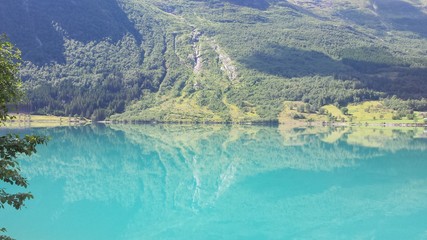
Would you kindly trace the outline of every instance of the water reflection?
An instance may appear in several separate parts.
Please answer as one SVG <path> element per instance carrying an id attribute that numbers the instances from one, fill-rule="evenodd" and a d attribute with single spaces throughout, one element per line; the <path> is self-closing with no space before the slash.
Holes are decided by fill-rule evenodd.
<path id="1" fill-rule="evenodd" d="M 403 222 L 409 216 L 427 210 L 427 176 L 422 169 L 427 168 L 427 145 L 423 129 L 396 130 L 383 128 L 302 128 L 210 125 L 205 126 L 158 125 L 114 125 L 67 128 L 41 129 L 37 133 L 52 136 L 53 140 L 36 155 L 23 165 L 23 172 L 33 180 L 42 177 L 62 182 L 60 191 L 65 205 L 77 204 L 83 201 L 108 203 L 133 212 L 127 218 L 125 230 L 120 234 L 123 239 L 181 239 L 220 238 L 225 235 L 241 238 L 250 238 L 309 237 L 331 238 L 339 232 L 343 238 L 367 238 L 382 236 L 377 230 L 387 225 L 373 226 L 363 222 L 391 218 L 390 222 L 384 220 L 382 224 L 394 224 L 396 215 Z M 427 220 L 424 214 L 420 219 Z"/>
<path id="2" fill-rule="evenodd" d="M 134 204 L 140 197 L 140 193 L 158 197 L 163 201 L 170 198 L 184 207 L 195 209 L 212 204 L 233 182 L 251 175 L 286 168 L 316 171 L 329 171 L 336 168 L 353 166 L 356 159 L 369 158 L 379 153 L 363 153 L 351 146 L 325 143 L 322 139 L 325 134 L 315 135 L 311 130 L 295 129 L 291 132 L 276 128 L 256 127 L 230 127 L 217 125 L 204 127 L 196 126 L 189 127 L 176 125 L 114 125 L 110 127 L 98 126 L 50 129 L 45 133 L 55 139 L 46 147 L 50 153 L 43 151 L 31 160 L 31 164 L 24 169 L 29 176 L 45 175 L 52 178 L 65 180 L 65 200 L 71 202 L 84 199 L 95 200 L 113 200 L 126 206 Z M 172 193 L 174 197 L 165 195 Z"/>

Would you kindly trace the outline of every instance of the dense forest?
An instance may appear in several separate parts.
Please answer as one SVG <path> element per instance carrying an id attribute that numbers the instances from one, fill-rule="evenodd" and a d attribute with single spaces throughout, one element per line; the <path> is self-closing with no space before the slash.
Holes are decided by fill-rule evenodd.
<path id="1" fill-rule="evenodd" d="M 133 121 L 276 121 L 285 101 L 304 101 L 314 111 L 327 104 L 334 104 L 341 107 L 351 103 L 369 100 L 385 99 L 389 107 L 404 111 L 427 110 L 427 57 L 427 1 L 381 0 L 341 0 L 337 1 L 233 0 L 152 1 L 130 0 L 45 0 L 41 1 L 5 0 L 0 11 L 0 32 L 5 32 L 22 51 L 24 61 L 21 73 L 28 98 L 25 104 L 30 112 L 66 116 L 78 116 L 100 120 L 107 119 Z"/>

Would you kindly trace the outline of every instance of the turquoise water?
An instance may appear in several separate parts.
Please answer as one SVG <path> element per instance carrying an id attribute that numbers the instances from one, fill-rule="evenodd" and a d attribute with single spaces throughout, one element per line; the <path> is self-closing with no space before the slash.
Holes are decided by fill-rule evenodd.
<path id="1" fill-rule="evenodd" d="M 35 199 L 28 201 L 26 207 L 19 211 L 9 208 L 0 210 L 0 226 L 8 228 L 8 234 L 20 240 L 33 239 L 47 240 L 76 239 L 427 239 L 427 135 L 423 129 L 395 130 L 391 129 L 299 128 L 243 126 L 115 125 L 111 126 L 91 126 L 25 130 L 37 134 L 50 135 L 52 139 L 47 146 L 41 146 L 37 154 L 22 161 L 22 170 L 30 183 L 29 190 L 35 195 Z"/>

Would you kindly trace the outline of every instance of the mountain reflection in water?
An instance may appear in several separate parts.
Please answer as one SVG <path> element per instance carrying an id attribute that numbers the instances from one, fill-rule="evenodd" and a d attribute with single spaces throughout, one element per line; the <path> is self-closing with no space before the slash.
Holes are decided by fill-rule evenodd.
<path id="1" fill-rule="evenodd" d="M 126 125 L 92 126 L 32 130 L 33 133 L 51 136 L 53 140 L 46 146 L 40 146 L 38 154 L 23 162 L 23 173 L 30 178 L 30 189 L 37 184 L 39 178 L 59 183 L 57 189 L 50 189 L 51 193 L 60 196 L 64 209 L 54 211 L 58 219 L 68 207 L 86 202 L 107 206 L 126 213 L 121 224 L 103 231 L 115 231 L 113 239 L 198 239 L 241 238 L 267 239 L 288 238 L 337 238 L 364 238 L 394 236 L 386 227 L 416 218 L 427 221 L 427 216 L 418 214 L 427 210 L 427 161 L 427 143 L 422 129 L 395 130 L 386 128 L 299 128 L 253 126 L 199 125 Z M 414 237 L 421 237 L 424 225 L 409 234 Z M 94 224 L 84 231 L 94 231 L 106 227 Z M 36 198 L 41 197 L 47 201 L 48 197 L 43 190 L 40 196 L 35 192 Z M 109 214 L 108 208 L 98 210 Z M 405 232 L 397 236 L 406 236 L 410 233 Z M 28 209 L 35 208 L 30 201 Z M 48 209 L 56 204 L 48 205 L 44 208 Z M 43 239 L 51 239 L 46 234 Z"/>

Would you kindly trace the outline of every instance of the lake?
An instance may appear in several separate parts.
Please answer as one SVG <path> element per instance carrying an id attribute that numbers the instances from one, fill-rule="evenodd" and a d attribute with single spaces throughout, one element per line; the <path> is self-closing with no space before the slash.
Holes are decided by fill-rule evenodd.
<path id="1" fill-rule="evenodd" d="M 52 140 L 45 146 L 40 146 L 38 153 L 21 161 L 22 172 L 29 180 L 29 189 L 36 197 L 28 201 L 24 209 L 17 211 L 9 207 L 0 211 L 0 226 L 8 229 L 7 234 L 19 240 L 34 239 L 53 240 L 88 239 L 427 239 L 427 134 L 424 129 L 367 127 L 353 128 L 301 128 L 254 126 L 200 125 L 92 125 L 88 126 L 30 129 L 17 131 L 51 136 Z"/>

